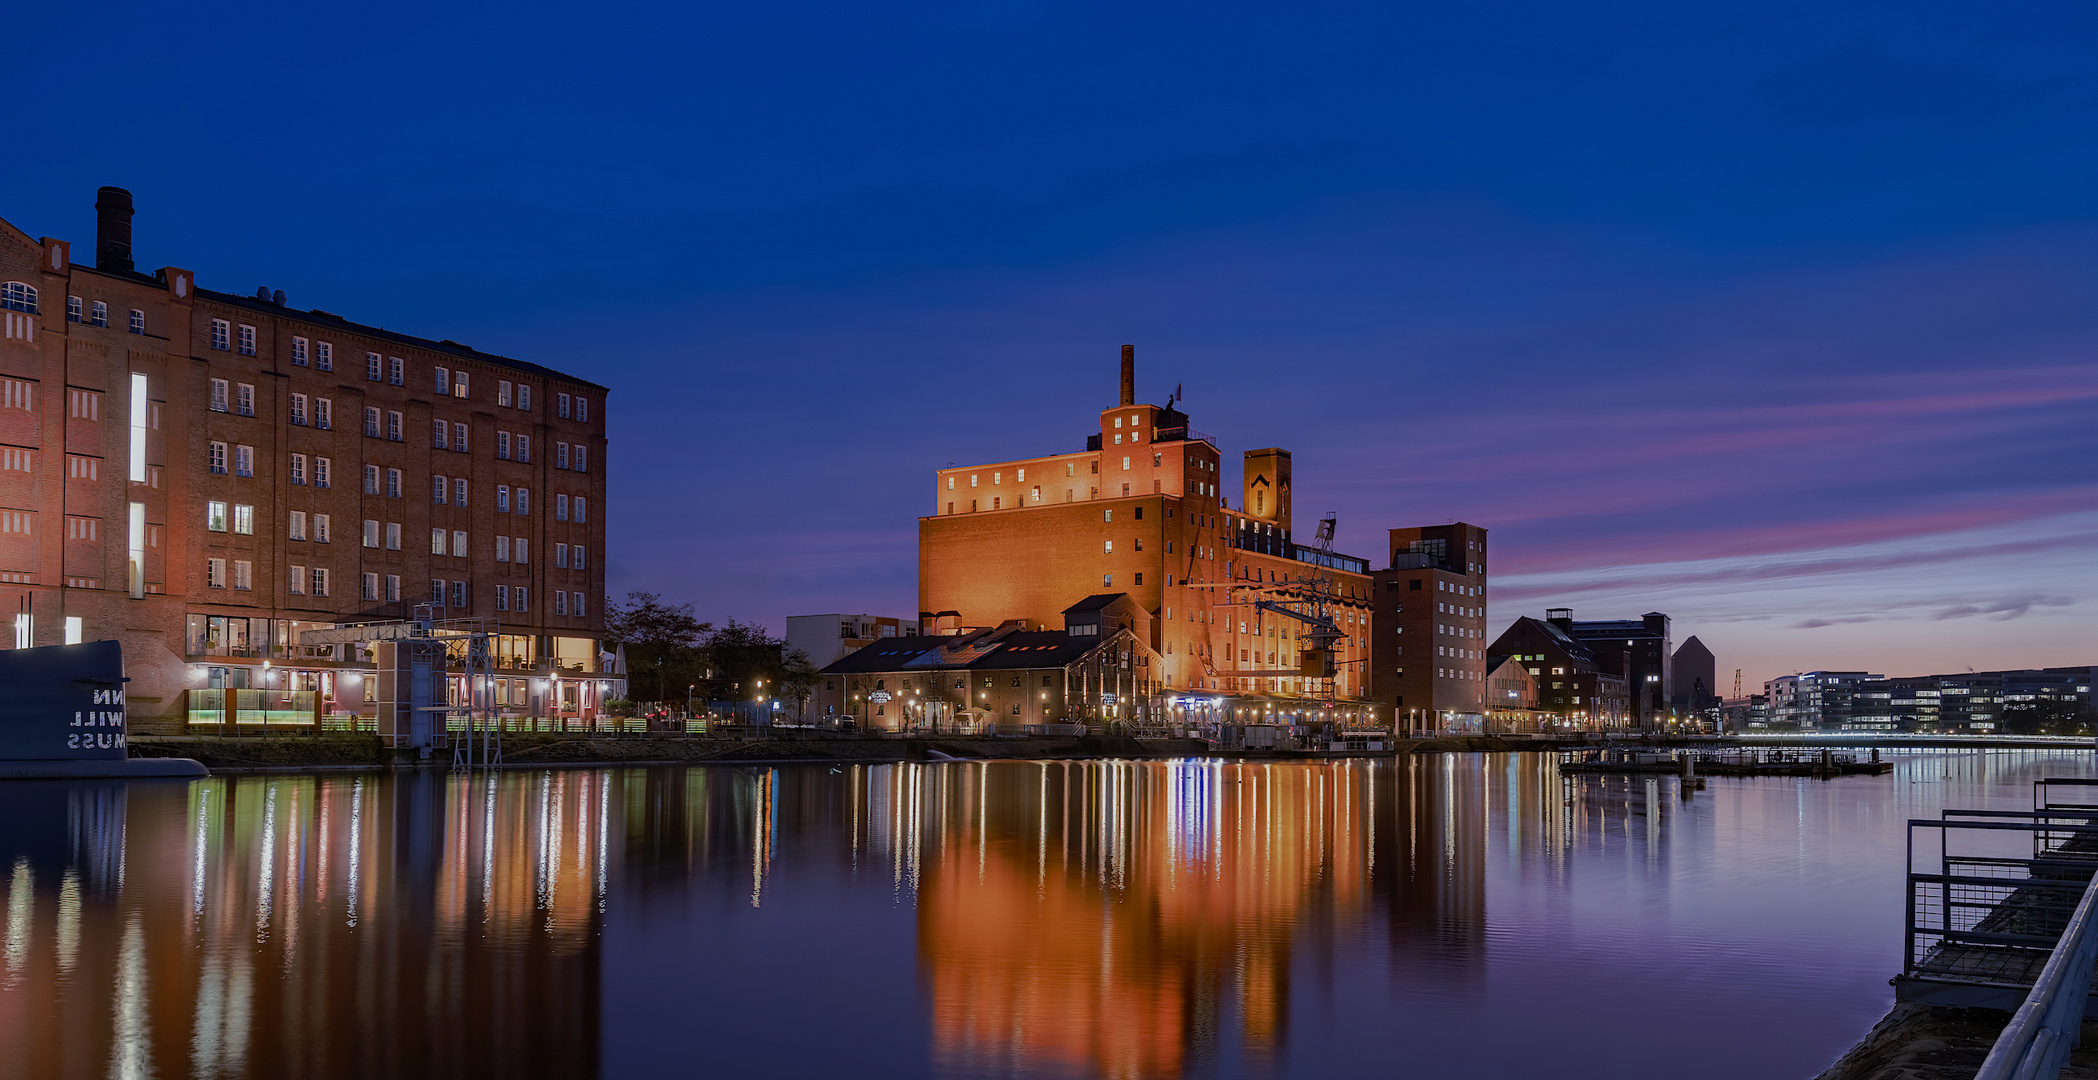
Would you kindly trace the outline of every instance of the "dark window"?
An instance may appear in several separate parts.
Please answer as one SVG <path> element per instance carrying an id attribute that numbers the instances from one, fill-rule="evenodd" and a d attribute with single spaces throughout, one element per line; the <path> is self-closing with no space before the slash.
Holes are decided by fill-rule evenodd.
<path id="1" fill-rule="evenodd" d="M 1144 508 L 1141 506 L 1137 506 L 1134 511 L 1134 516 L 1135 520 L 1143 520 L 1144 516 Z"/>
<path id="2" fill-rule="evenodd" d="M 1411 579 L 1409 582 L 1409 591 L 1420 591 L 1423 586 L 1422 579 Z"/>

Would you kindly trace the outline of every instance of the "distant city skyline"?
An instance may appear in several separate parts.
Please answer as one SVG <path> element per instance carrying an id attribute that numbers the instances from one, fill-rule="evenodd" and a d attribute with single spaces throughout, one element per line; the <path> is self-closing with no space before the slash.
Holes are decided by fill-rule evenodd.
<path id="1" fill-rule="evenodd" d="M 2053 3 L 2006 18 L 1955 7 L 1885 13 L 1799 5 L 1733 10 L 1312 8 L 1278 13 L 1012 7 L 639 10 L 587 26 L 526 7 L 497 30 L 468 13 L 382 7 L 363 16 L 133 7 L 88 46 L 75 11 L 40 7 L 15 22 L 22 40 L 80 42 L 21 58 L 23 84 L 67 87 L 68 107 L 25 112 L 11 132 L 36 163 L 0 173 L 0 206 L 32 236 L 91 237 L 97 185 L 136 193 L 140 265 L 183 260 L 201 286 L 247 296 L 264 284 L 309 307 L 543 363 L 619 389 L 608 399 L 609 592 L 644 589 L 778 631 L 789 614 L 841 611 L 912 616 L 926 470 L 1084 445 L 1068 420 L 1109 406 L 1100 375 L 1127 341 L 1146 358 L 1138 399 L 1159 404 L 1177 383 L 1197 426 L 1230 447 L 1289 446 L 1303 476 L 1302 513 L 1340 512 L 1340 549 L 1376 560 L 1386 528 L 1463 519 L 1494 533 L 1489 634 L 1555 605 L 1598 620 L 1662 611 L 1715 652 L 1722 690 L 1816 667 L 1913 674 L 2090 663 L 2098 617 L 2098 166 L 2084 121 L 2098 81 L 2084 54 L 2098 13 Z M 210 130 L 173 104 L 234 103 L 268 122 Z M 85 71 L 160 71 L 156 79 L 83 78 Z"/>

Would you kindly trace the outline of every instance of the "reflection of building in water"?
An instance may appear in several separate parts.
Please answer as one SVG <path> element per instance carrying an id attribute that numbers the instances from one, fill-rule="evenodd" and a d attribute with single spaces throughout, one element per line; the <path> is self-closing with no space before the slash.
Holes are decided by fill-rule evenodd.
<path id="1" fill-rule="evenodd" d="M 437 775 L 251 778 L 101 788 L 52 784 L 10 790 L 0 860 L 8 864 L 5 971 L 0 973 L 0 1076 L 372 1076 L 594 1075 L 598 1059 L 598 926 L 607 873 L 612 777 L 598 773 L 560 771 L 463 780 Z"/>
<path id="2" fill-rule="evenodd" d="M 899 769 L 879 799 L 898 826 L 893 846 L 900 874 L 915 877 L 919 899 L 920 955 L 931 991 L 935 1044 L 954 1065 L 987 1066 L 1017 1058 L 1110 1076 L 1170 1076 L 1215 1053 L 1220 1030 L 1235 1022 L 1244 1050 L 1258 1059 L 1278 1052 L 1288 1028 L 1292 953 L 1318 935 L 1365 924 L 1380 830 L 1390 830 L 1391 810 L 1372 805 L 1389 765 L 1255 765 L 1204 763 L 1011 763 Z"/>

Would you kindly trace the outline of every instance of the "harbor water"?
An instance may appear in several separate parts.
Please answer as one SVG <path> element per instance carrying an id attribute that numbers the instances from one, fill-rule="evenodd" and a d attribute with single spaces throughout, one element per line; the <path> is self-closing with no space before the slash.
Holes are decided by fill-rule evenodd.
<path id="1" fill-rule="evenodd" d="M 691 767 L 225 776 L 201 781 L 0 783 L 0 1077 L 1332 1077 L 1812 1077 L 1885 1013 L 1901 963 L 1904 821 L 1946 808 L 2029 808 L 2034 778 L 2093 775 L 2089 751 L 1910 752 L 1882 776 L 1711 778 L 1697 791 L 1668 776 L 1563 776 L 1547 754 L 1441 755 L 1321 762 L 1103 761 Z"/>

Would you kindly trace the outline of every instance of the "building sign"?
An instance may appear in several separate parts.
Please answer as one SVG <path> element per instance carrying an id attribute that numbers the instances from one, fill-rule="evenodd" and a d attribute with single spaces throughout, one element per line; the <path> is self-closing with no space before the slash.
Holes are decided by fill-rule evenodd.
<path id="1" fill-rule="evenodd" d="M 1100 697 L 1103 707 L 1111 707 L 1115 706 L 1117 699 L 1117 695 L 1113 693 L 1102 693 Z"/>
<path id="2" fill-rule="evenodd" d="M 868 700 L 873 703 L 878 704 L 884 704 L 891 699 L 891 694 L 884 690 L 878 690 L 868 695 Z"/>
<path id="3" fill-rule="evenodd" d="M 0 652 L 0 715 L 0 760 L 97 760 L 126 758 L 126 713 L 121 645 L 114 640 Z"/>

